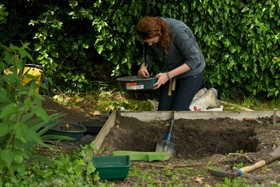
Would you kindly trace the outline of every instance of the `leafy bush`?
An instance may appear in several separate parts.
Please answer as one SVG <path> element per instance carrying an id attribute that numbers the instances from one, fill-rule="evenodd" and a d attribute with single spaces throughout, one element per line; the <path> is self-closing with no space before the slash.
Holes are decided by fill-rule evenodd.
<path id="1" fill-rule="evenodd" d="M 54 114 L 50 116 L 47 113 L 41 106 L 43 98 L 40 94 L 38 94 L 36 89 L 41 85 L 37 82 L 37 78 L 27 72 L 24 72 L 25 62 L 32 59 L 31 55 L 25 50 L 29 50 L 27 44 L 25 44 L 21 47 L 17 47 L 12 45 L 9 47 L 1 46 L 0 71 L 4 72 L 0 79 L 0 109 L 1 107 L 0 116 L 0 175 L 3 181 L 11 181 L 16 184 L 25 174 L 27 162 L 30 160 L 38 159 L 40 157 L 34 157 L 32 151 L 33 148 L 39 145 L 43 145 L 43 141 L 48 139 L 48 135 L 43 135 L 52 125 L 45 126 L 50 122 L 60 117 L 60 114 Z M 26 78 L 30 78 L 30 81 L 24 83 L 24 79 L 27 80 Z"/>
<path id="2" fill-rule="evenodd" d="M 96 51 L 90 47 L 94 42 L 95 36 L 95 32 L 91 27 L 91 22 L 93 13 L 91 9 L 87 10 L 79 6 L 78 1 L 76 5 L 74 0 L 68 4 L 62 5 L 58 2 L 49 6 L 49 9 L 41 13 L 37 20 L 31 20 L 30 25 L 34 26 L 39 26 L 40 30 L 34 35 L 35 43 L 34 48 L 38 55 L 37 57 L 37 61 L 44 65 L 45 73 L 49 75 L 55 82 L 60 87 L 65 90 L 78 91 L 85 91 L 85 87 L 93 84 L 92 79 L 92 74 L 94 65 L 92 61 L 96 58 Z M 60 6 L 64 6 L 63 10 Z"/>
<path id="3" fill-rule="evenodd" d="M 205 54 L 207 61 L 206 81 L 208 85 L 218 86 L 222 92 L 228 95 L 241 94 L 246 96 L 251 95 L 263 95 L 269 97 L 274 97 L 279 96 L 280 76 L 279 78 L 280 68 L 279 60 L 275 59 L 280 53 L 278 46 L 280 42 L 279 27 L 280 23 L 278 17 L 280 9 L 279 1 L 270 1 L 264 2 L 252 1 L 248 2 L 240 1 L 224 1 L 226 2 L 212 0 L 211 2 L 204 1 L 201 3 L 194 3 L 190 11 L 195 18 L 192 24 L 196 35 L 199 39 Z"/>
<path id="4" fill-rule="evenodd" d="M 53 162 L 52 166 L 47 166 L 44 164 L 36 162 L 30 162 L 28 169 L 17 183 L 8 180 L 6 175 L 0 179 L 0 186 L 17 186 L 21 187 L 30 186 L 75 186 L 79 187 L 90 186 L 96 186 L 97 180 L 98 182 L 100 178 L 90 158 L 92 157 L 92 149 L 95 147 L 91 144 L 90 144 L 83 147 L 81 151 L 70 154 L 65 154 L 61 153 Z M 54 155 L 58 153 L 53 152 Z"/>
<path id="5" fill-rule="evenodd" d="M 0 24 L 3 23 L 7 22 L 6 21 L 5 17 L 9 14 L 8 13 L 6 10 L 5 6 L 2 4 L 0 4 Z"/>
<path id="6" fill-rule="evenodd" d="M 274 98 L 279 96 L 280 76 L 279 28 L 280 23 L 279 18 L 280 6 L 278 0 L 264 1 L 229 1 L 203 0 L 192 2 L 188 1 L 182 2 L 175 1 L 171 2 L 166 0 L 160 2 L 155 0 L 143 1 L 125 1 L 107 0 L 91 2 L 83 0 L 59 1 L 52 0 L 45 2 L 38 1 L 22 2 L 29 10 L 36 10 L 33 17 L 29 20 L 30 12 L 28 16 L 29 25 L 25 33 L 21 33 L 23 39 L 27 39 L 26 35 L 30 36 L 30 30 L 35 32 L 34 39 L 31 43 L 37 56 L 36 60 L 45 66 L 45 72 L 54 79 L 55 84 L 64 89 L 79 91 L 91 90 L 98 88 L 97 82 L 105 80 L 110 82 L 110 72 L 113 80 L 115 76 L 121 76 L 135 74 L 138 67 L 141 62 L 142 46 L 135 36 L 135 27 L 139 19 L 144 15 L 171 17 L 181 20 L 189 25 L 194 32 L 206 58 L 205 86 L 218 88 L 221 98 L 228 97 L 232 98 L 251 95 L 256 96 Z M 5 0 L 5 4 L 9 9 L 18 8 L 17 15 L 27 14 L 16 4 Z M 19 16 L 16 21 L 22 24 L 20 28 L 26 26 Z M 4 25 L 9 27 L 15 22 L 9 21 Z M 3 36 L 12 37 L 7 31 Z"/>

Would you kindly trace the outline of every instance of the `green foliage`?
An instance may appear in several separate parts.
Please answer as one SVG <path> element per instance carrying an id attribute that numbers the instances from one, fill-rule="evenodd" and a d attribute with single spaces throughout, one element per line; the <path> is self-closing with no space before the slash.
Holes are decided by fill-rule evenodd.
<path id="1" fill-rule="evenodd" d="M 61 95 L 57 95 L 53 96 L 53 99 L 59 103 L 67 107 L 71 107 L 75 108 L 78 107 L 85 109 L 85 108 L 89 111 L 85 111 L 83 112 L 90 113 L 91 113 L 96 110 L 96 111 L 100 111 L 102 113 L 108 113 L 113 110 L 116 110 L 117 108 L 124 109 L 127 111 L 151 111 L 152 106 L 151 106 L 150 102 L 145 99 L 146 100 L 127 99 L 127 98 L 123 92 L 122 92 L 111 90 L 100 89 L 93 94 L 94 93 L 88 93 L 84 95 L 80 94 L 70 95 L 72 96 Z"/>
<path id="2" fill-rule="evenodd" d="M 33 59 L 27 51 L 28 49 L 28 44 L 23 44 L 23 46 L 19 47 L 11 45 L 10 47 L 1 46 L 0 71 L 5 73 L 0 78 L 0 145 L 0 176 L 3 177 L 3 181 L 10 181 L 13 183 L 17 183 L 25 174 L 27 162 L 33 158 L 31 150 L 38 145 L 43 145 L 42 139 L 43 135 L 39 133 L 41 130 L 47 130 L 43 127 L 52 120 L 58 119 L 59 115 L 55 114 L 49 116 L 41 106 L 43 98 L 42 96 L 38 94 L 36 90 L 40 85 L 36 83 L 37 77 L 33 76 L 27 72 L 24 72 L 25 62 Z M 26 77 L 30 78 L 29 82 L 22 83 Z"/>
<path id="3" fill-rule="evenodd" d="M 195 21 L 204 24 L 197 24 L 193 23 L 193 29 L 197 37 L 200 41 L 203 50 L 207 60 L 207 69 L 212 71 L 206 71 L 206 77 L 211 85 L 216 86 L 220 86 L 229 92 L 221 91 L 229 96 L 232 92 L 247 95 L 254 95 L 266 93 L 268 97 L 274 97 L 279 96 L 279 76 L 280 64 L 275 62 L 274 58 L 278 56 L 280 52 L 277 46 L 279 45 L 279 21 L 278 16 L 280 8 L 276 1 L 263 2 L 261 3 L 254 1 L 245 3 L 228 1 L 224 2 L 214 1 L 211 2 L 205 1 L 193 5 L 192 13 L 196 19 Z"/>
<path id="4" fill-rule="evenodd" d="M 98 1 L 94 3 L 94 7 L 98 9 L 100 15 L 93 20 L 92 24 L 95 29 L 98 33 L 97 38 L 94 45 L 97 50 L 99 54 L 103 55 L 106 59 L 115 64 L 115 68 L 113 72 L 115 76 L 126 74 L 131 74 L 131 71 L 126 71 L 131 69 L 132 65 L 140 64 L 141 60 L 139 57 L 139 49 L 135 47 L 137 46 L 137 42 L 135 36 L 135 28 L 136 24 L 142 13 L 142 6 L 150 7 L 147 5 L 145 5 L 145 1 L 118 2 L 114 1 Z"/>
<path id="5" fill-rule="evenodd" d="M 238 178 L 232 179 L 226 178 L 225 180 L 224 178 L 224 182 L 221 186 L 221 184 L 216 184 L 216 187 L 228 187 L 226 186 L 231 187 L 247 187 L 251 186 L 247 184 L 247 179 L 245 178 Z"/>
<path id="6" fill-rule="evenodd" d="M 58 85 L 64 89 L 68 88 L 73 91 L 81 90 L 85 90 L 84 87 L 90 84 L 92 69 L 92 58 L 94 58 L 94 51 L 88 47 L 94 42 L 94 30 L 90 28 L 90 21 L 92 18 L 92 10 L 87 10 L 82 7 L 78 6 L 78 2 L 70 1 L 68 6 L 62 9 L 55 3 L 51 5 L 47 11 L 41 13 L 41 14 L 37 20 L 31 20 L 30 25 L 40 27 L 34 38 L 36 42 L 34 48 L 38 55 L 36 60 L 43 64 L 46 72 L 55 82 Z"/>
<path id="7" fill-rule="evenodd" d="M 4 23 L 6 22 L 6 18 L 4 18 L 8 15 L 8 11 L 7 13 L 5 6 L 2 4 L 0 4 L 0 24 L 3 23 Z"/>
<path id="8" fill-rule="evenodd" d="M 140 102 L 130 99 L 131 100 L 126 99 L 122 93 L 115 92 L 109 91 L 103 91 L 98 94 L 98 96 L 97 105 L 99 110 L 105 112 L 109 112 L 118 108 L 123 109 L 124 109 L 127 111 L 140 111 L 138 110 L 150 111 L 151 109 L 151 105 L 150 103 L 146 101 L 142 101 Z M 113 98 L 114 99 L 109 99 L 109 98 Z"/>
<path id="9" fill-rule="evenodd" d="M 54 160 L 54 166 L 47 169 L 42 170 L 41 166 L 35 164 L 31 167 L 33 168 L 36 174 L 36 180 L 42 184 L 46 184 L 49 186 L 92 186 L 94 182 L 99 180 L 98 174 L 95 172 L 95 168 L 92 163 L 91 159 L 85 159 L 87 158 L 91 158 L 92 154 L 93 145 L 89 144 L 84 147 L 81 152 L 76 152 L 72 155 L 62 154 L 58 159 Z M 29 181 L 32 185 L 35 182 Z"/>
<path id="10" fill-rule="evenodd" d="M 20 187 L 31 186 L 75 186 L 79 187 L 90 186 L 94 186 L 99 179 L 98 173 L 97 173 L 93 164 L 90 158 L 92 157 L 92 149 L 95 147 L 91 144 L 87 144 L 80 152 L 74 152 L 68 155 L 66 154 L 61 154 L 57 159 L 53 161 L 53 165 L 51 167 L 47 167 L 43 164 L 38 164 L 38 162 L 31 162 L 29 166 L 29 170 L 26 171 L 20 182 L 16 184 L 11 181 L 5 183 L 0 181 L 0 186 L 13 186 L 15 185 Z"/>
<path id="11" fill-rule="evenodd" d="M 26 18 L 29 23 L 28 29 L 20 34 L 21 38 L 26 39 L 33 37 L 33 40 L 28 40 L 31 44 L 38 62 L 45 65 L 46 74 L 53 78 L 55 84 L 64 89 L 75 91 L 83 91 L 91 89 L 98 89 L 95 83 L 99 81 L 110 81 L 110 72 L 113 76 L 119 76 L 136 74 L 136 69 L 140 66 L 142 55 L 142 46 L 135 36 L 135 27 L 139 19 L 144 15 L 171 17 L 181 20 L 189 25 L 194 33 L 206 59 L 207 64 L 205 74 L 205 86 L 218 88 L 220 98 L 233 98 L 246 97 L 250 95 L 260 97 L 275 98 L 279 97 L 280 77 L 280 51 L 278 47 L 280 42 L 280 24 L 279 17 L 280 7 L 279 0 L 265 1 L 233 1 L 203 0 L 192 2 L 187 1 L 183 2 L 163 0 L 159 2 L 155 0 L 143 1 L 124 1 L 106 0 L 93 2 L 82 0 L 60 1 L 51 0 L 44 2 L 38 1 L 22 2 L 30 11 L 35 9 L 33 18 L 30 12 Z M 17 24 L 16 30 L 21 33 L 26 23 L 20 16 L 13 17 L 9 11 L 9 21 L 5 24 L 6 28 L 13 28 Z M 26 15 L 16 3 L 10 3 L 6 0 L 4 4 L 11 10 L 16 10 L 17 15 Z M 10 29 L 10 33 L 3 29 L 2 41 L 13 41 L 13 36 L 19 36 Z M 108 62 L 111 64 L 110 68 L 104 65 Z M 1 6 L 0 12 L 4 10 Z M 29 35 L 34 33 L 34 37 Z M 5 36 L 10 38 L 3 38 Z"/>

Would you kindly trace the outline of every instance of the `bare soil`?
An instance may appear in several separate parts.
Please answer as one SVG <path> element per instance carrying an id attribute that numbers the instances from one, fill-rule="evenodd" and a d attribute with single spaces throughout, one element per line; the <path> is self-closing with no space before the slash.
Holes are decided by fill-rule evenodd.
<path id="1" fill-rule="evenodd" d="M 132 167 L 137 167 L 141 172 L 147 174 L 146 178 L 139 179 L 139 176 L 129 176 L 125 180 L 113 181 L 119 186 L 146 186 L 152 183 L 156 186 L 167 186 L 170 182 L 179 186 L 213 186 L 224 183 L 224 178 L 215 177 L 209 173 L 209 168 L 226 172 L 231 172 L 245 166 L 250 166 L 261 160 L 266 160 L 271 158 L 270 153 L 274 151 L 280 144 L 280 120 L 278 116 L 275 126 L 271 117 L 266 118 L 261 118 L 251 121 L 239 121 L 228 118 L 212 119 L 198 119 L 194 120 L 180 119 L 175 120 L 171 138 L 171 142 L 176 144 L 177 148 L 175 157 L 167 161 L 155 162 L 150 162 L 132 161 Z M 111 155 L 113 151 L 118 150 L 143 151 L 146 152 L 155 151 L 157 140 L 164 140 L 165 138 L 170 121 L 160 121 L 144 122 L 134 118 L 125 117 L 119 116 L 116 120 L 115 126 L 110 131 L 103 142 L 102 149 L 105 151 L 99 154 L 104 155 Z M 280 183 L 280 163 L 278 160 L 260 169 L 245 174 L 236 178 L 239 180 L 246 181 L 251 186 L 272 186 L 272 182 Z M 66 113 L 65 120 L 69 122 L 92 121 L 94 118 L 80 114 L 64 107 L 48 99 L 44 103 L 45 108 L 58 110 Z M 80 142 L 72 143 L 64 142 L 60 142 L 60 146 L 64 147 L 65 152 L 71 150 L 78 149 L 79 145 L 83 145 L 92 141 L 96 137 L 93 135 L 85 135 Z"/>

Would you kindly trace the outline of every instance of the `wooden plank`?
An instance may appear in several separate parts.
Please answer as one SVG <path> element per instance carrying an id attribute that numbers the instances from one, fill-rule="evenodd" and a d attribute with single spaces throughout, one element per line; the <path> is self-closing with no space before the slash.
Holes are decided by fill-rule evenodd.
<path id="1" fill-rule="evenodd" d="M 175 112 L 174 117 L 176 119 L 182 118 L 185 119 L 210 119 L 225 118 L 229 118 L 238 120 L 242 120 L 245 118 L 252 118 L 256 119 L 257 118 L 268 117 L 273 116 L 274 112 L 275 111 L 244 111 L 240 112 L 236 111 L 203 111 L 199 112 L 192 111 L 188 112 Z"/>
<path id="2" fill-rule="evenodd" d="M 172 112 L 170 111 L 145 111 L 141 112 L 121 112 L 120 115 L 126 117 L 131 117 L 136 118 L 142 121 L 146 121 L 161 120 L 166 120 L 171 119 L 172 115 Z"/>
<path id="3" fill-rule="evenodd" d="M 184 119 L 209 119 L 224 118 L 228 117 L 234 119 L 241 120 L 245 118 L 255 118 L 268 117 L 273 116 L 274 112 L 275 111 L 203 111 L 199 112 L 191 111 L 185 111 L 181 112 L 174 112 L 174 118 L 177 119 L 181 118 Z M 169 111 L 155 111 L 151 112 L 147 111 L 148 112 L 121 112 L 121 116 L 129 117 L 133 117 L 138 119 L 142 121 L 163 120 L 167 120 L 171 118 L 173 112 Z"/>
<path id="4" fill-rule="evenodd" d="M 103 142 L 106 136 L 110 131 L 110 130 L 115 124 L 116 116 L 117 112 L 115 111 L 113 111 L 110 115 L 101 129 L 98 134 L 95 138 L 93 142 L 94 146 L 95 144 L 95 149 L 93 151 L 94 154 L 96 154 L 102 145 Z"/>

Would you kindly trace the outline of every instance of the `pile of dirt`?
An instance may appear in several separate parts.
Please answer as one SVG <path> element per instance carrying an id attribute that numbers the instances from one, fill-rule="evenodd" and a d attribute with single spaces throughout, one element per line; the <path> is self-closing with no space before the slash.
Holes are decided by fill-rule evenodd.
<path id="1" fill-rule="evenodd" d="M 44 102 L 43 100 L 42 106 L 47 112 L 50 115 L 56 113 L 61 113 L 65 115 L 59 120 L 66 122 L 73 123 L 78 123 L 84 121 L 92 121 L 94 117 L 90 117 L 86 115 L 79 113 L 73 110 L 67 108 L 55 101 L 48 97 L 44 97 Z"/>

